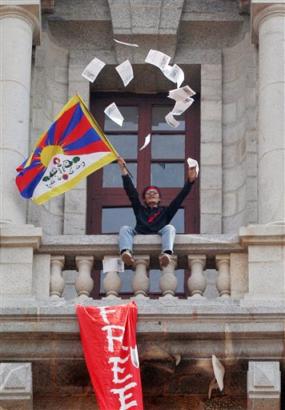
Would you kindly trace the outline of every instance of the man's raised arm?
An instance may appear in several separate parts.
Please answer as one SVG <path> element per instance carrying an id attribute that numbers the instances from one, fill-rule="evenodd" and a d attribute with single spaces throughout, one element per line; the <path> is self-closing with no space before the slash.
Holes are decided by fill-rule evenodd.
<path id="1" fill-rule="evenodd" d="M 141 204 L 139 198 L 138 192 L 134 186 L 132 181 L 128 173 L 125 160 L 121 157 L 118 157 L 117 160 L 119 166 L 123 181 L 123 186 L 130 200 L 133 207 L 133 208 L 137 208 L 142 205 Z"/>
<path id="2" fill-rule="evenodd" d="M 177 196 L 175 197 L 167 208 L 167 214 L 170 220 L 171 220 L 173 216 L 174 216 L 181 205 L 183 201 L 190 192 L 193 185 L 198 176 L 198 175 L 197 171 L 195 167 L 192 167 L 188 169 L 188 176 L 187 181 L 186 181 L 184 186 Z"/>

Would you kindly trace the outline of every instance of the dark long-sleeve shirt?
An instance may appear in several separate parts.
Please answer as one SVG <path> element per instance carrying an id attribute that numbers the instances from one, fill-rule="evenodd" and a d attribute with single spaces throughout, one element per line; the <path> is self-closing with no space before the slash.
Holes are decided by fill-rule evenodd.
<path id="1" fill-rule="evenodd" d="M 192 187 L 193 183 L 191 183 L 187 180 L 184 186 L 180 192 L 172 202 L 167 207 L 161 206 L 156 207 L 152 208 L 142 205 L 139 199 L 139 195 L 130 178 L 129 175 L 122 175 L 123 185 L 126 192 L 130 200 L 135 214 L 136 220 L 136 224 L 135 229 L 137 233 L 144 234 L 155 234 L 166 225 L 170 223 L 171 220 L 174 216 L 178 210 L 183 201 L 190 191 Z"/>

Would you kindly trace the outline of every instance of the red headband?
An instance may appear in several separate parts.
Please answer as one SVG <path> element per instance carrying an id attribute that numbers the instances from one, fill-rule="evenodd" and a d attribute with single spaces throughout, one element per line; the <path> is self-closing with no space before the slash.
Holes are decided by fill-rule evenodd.
<path id="1" fill-rule="evenodd" d="M 156 186 L 154 186 L 150 185 L 150 186 L 145 187 L 142 193 L 142 197 L 145 198 L 145 195 L 148 190 L 156 190 L 160 197 L 161 197 L 161 193 L 160 189 Z"/>

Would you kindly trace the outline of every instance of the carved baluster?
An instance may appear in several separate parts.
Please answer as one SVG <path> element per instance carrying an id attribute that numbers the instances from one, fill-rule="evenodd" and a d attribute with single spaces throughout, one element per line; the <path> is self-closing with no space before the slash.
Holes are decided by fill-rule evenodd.
<path id="1" fill-rule="evenodd" d="M 106 293 L 106 296 L 114 296 L 118 297 L 119 296 L 119 292 L 121 288 L 121 278 L 120 278 L 118 269 L 117 264 L 110 264 L 113 265 L 106 273 L 105 271 L 103 282 L 103 287 Z M 117 255 L 112 257 L 111 256 L 109 257 L 105 257 L 104 260 L 111 259 L 118 259 Z"/>
<path id="2" fill-rule="evenodd" d="M 91 273 L 94 261 L 94 257 L 92 256 L 77 256 L 75 259 L 78 272 L 78 274 L 75 281 L 75 286 L 78 296 L 89 297 L 94 285 L 94 281 L 91 277 Z"/>
<path id="3" fill-rule="evenodd" d="M 218 275 L 216 283 L 216 286 L 219 292 L 220 297 L 223 298 L 229 298 L 230 296 L 230 255 L 217 255 L 216 258 L 216 262 L 218 271 Z"/>
<path id="4" fill-rule="evenodd" d="M 162 270 L 159 283 L 160 283 L 160 287 L 163 296 L 168 295 L 172 295 L 174 297 L 177 286 L 177 279 L 175 274 L 175 270 L 177 263 L 177 256 L 171 254 L 170 258 L 170 262 L 167 266 L 162 268 Z"/>
<path id="5" fill-rule="evenodd" d="M 206 284 L 206 279 L 203 273 L 206 261 L 206 256 L 204 255 L 189 255 L 188 258 L 188 265 L 191 271 L 191 275 L 188 280 L 187 283 L 189 291 L 192 297 L 198 298 L 203 297 L 203 294 L 206 288 L 207 282 Z"/>
<path id="6" fill-rule="evenodd" d="M 135 259 L 135 272 L 132 283 L 135 296 L 147 296 L 147 295 L 149 288 L 149 278 L 147 272 L 149 266 L 150 258 L 149 256 L 136 256 Z"/>
<path id="7" fill-rule="evenodd" d="M 65 257 L 63 256 L 51 256 L 51 266 L 50 287 L 50 296 L 55 298 L 59 298 L 63 296 L 62 295 L 64 288 L 65 283 L 62 274 L 62 270 L 64 266 Z"/>

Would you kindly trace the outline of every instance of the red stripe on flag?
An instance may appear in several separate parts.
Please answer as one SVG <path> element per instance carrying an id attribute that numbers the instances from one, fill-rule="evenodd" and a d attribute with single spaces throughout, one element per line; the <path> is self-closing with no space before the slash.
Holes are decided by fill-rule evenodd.
<path id="1" fill-rule="evenodd" d="M 29 169 L 28 168 L 24 169 L 23 174 L 20 173 L 16 178 L 16 183 L 20 191 L 24 190 L 34 179 L 39 173 L 40 172 L 45 168 L 43 164 L 40 163 L 40 164 L 36 166 Z"/>
<path id="2" fill-rule="evenodd" d="M 58 145 L 59 141 L 70 122 L 75 111 L 78 108 L 79 104 L 76 104 L 68 110 L 62 114 L 62 116 L 55 121 L 54 141 L 54 145 Z"/>
<path id="3" fill-rule="evenodd" d="M 63 140 L 61 145 L 63 149 L 70 144 L 81 138 L 89 129 L 92 129 L 86 117 L 82 117 L 82 118 L 78 124 L 76 126 Z"/>

